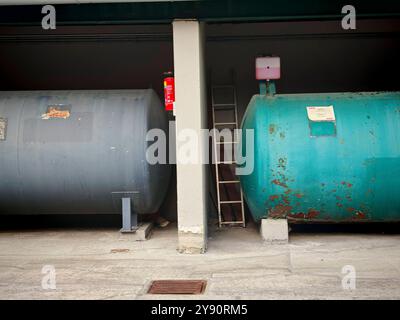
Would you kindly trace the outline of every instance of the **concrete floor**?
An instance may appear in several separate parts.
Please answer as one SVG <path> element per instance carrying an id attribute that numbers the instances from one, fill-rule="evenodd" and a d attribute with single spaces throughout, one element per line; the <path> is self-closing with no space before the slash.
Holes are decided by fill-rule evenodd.
<path id="1" fill-rule="evenodd" d="M 121 235 L 116 230 L 104 229 L 100 230 L 26 231 L 0 232 L 0 299 L 161 299 L 165 298 L 180 299 L 339 299 L 400 299 L 400 235 L 348 234 L 292 234 L 288 245 L 271 246 L 263 244 L 255 228 L 225 230 L 212 232 L 209 241 L 209 251 L 204 255 L 183 255 L 176 252 L 177 242 L 176 227 L 172 226 L 165 229 L 156 229 L 150 241 L 134 242 L 130 235 Z M 207 279 L 208 285 L 203 296 L 158 296 L 146 294 L 150 281 L 157 279 L 183 279 Z M 41 271 L 44 265 L 54 265 L 56 272 L 56 290 L 43 290 L 41 284 L 43 275 Z M 347 264 L 356 268 L 356 290 L 342 290 L 342 268 Z"/>

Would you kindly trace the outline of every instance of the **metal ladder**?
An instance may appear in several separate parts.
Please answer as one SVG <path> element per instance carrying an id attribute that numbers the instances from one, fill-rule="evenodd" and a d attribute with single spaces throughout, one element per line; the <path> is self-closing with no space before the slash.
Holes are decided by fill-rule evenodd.
<path id="1" fill-rule="evenodd" d="M 215 172 L 217 195 L 219 226 L 220 228 L 224 225 L 240 226 L 245 227 L 245 219 L 243 194 L 239 180 L 233 172 L 234 180 L 225 180 L 220 170 L 220 165 L 227 165 L 236 164 L 235 158 L 233 161 L 225 161 L 225 159 L 221 160 L 221 155 L 217 152 L 222 144 L 225 152 L 225 145 L 231 145 L 232 151 L 234 147 L 238 142 L 238 132 L 234 129 L 238 129 L 237 98 L 236 93 L 236 89 L 234 85 L 220 85 L 211 87 L 212 114 L 213 128 L 218 130 L 227 129 L 233 130 L 234 133 L 232 141 L 227 142 L 223 141 L 216 141 L 215 131 L 214 130 L 213 137 Z M 216 90 L 220 90 L 223 89 L 232 90 L 232 103 L 216 103 L 215 94 Z M 234 114 L 234 118 L 233 122 L 216 122 L 217 118 L 215 114 L 219 111 L 232 111 Z M 239 188 L 239 194 L 237 199 L 230 199 L 229 193 L 226 188 L 227 185 L 231 185 L 233 184 L 238 184 Z M 234 214 L 231 215 L 233 219 L 229 220 L 224 217 L 222 207 L 223 205 L 230 205 Z M 220 187 L 223 186 L 227 200 L 221 200 L 221 192 Z M 239 209 L 239 213 L 235 214 L 233 207 L 236 203 L 237 207 L 240 203 Z"/>

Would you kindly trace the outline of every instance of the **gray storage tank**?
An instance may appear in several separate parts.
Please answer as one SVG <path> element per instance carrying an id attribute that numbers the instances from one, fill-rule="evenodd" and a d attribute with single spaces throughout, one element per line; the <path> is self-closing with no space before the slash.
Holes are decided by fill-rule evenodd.
<path id="1" fill-rule="evenodd" d="M 137 192 L 133 197 L 134 211 L 140 214 L 152 213 L 158 210 L 165 196 L 169 184 L 170 172 L 170 165 L 150 165 L 146 160 L 146 150 L 149 143 L 145 141 L 147 131 L 153 128 L 161 128 L 168 134 L 168 122 L 160 101 L 155 92 L 150 90 L 64 91 L 38 91 L 0 92 L 0 214 L 99 214 L 120 213 L 121 192 Z"/>

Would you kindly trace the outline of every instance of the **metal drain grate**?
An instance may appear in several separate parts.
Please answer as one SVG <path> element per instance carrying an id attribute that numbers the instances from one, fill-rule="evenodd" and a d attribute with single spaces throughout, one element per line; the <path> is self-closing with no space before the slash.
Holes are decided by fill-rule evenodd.
<path id="1" fill-rule="evenodd" d="M 152 282 L 152 283 L 148 291 L 149 294 L 202 294 L 206 287 L 208 281 L 202 280 L 156 280 Z"/>

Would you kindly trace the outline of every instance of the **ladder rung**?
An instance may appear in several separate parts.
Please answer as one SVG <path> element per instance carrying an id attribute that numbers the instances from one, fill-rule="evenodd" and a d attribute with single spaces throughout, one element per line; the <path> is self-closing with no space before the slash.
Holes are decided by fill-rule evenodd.
<path id="1" fill-rule="evenodd" d="M 227 125 L 237 125 L 236 122 L 224 122 L 226 123 L 222 122 L 220 123 L 214 123 L 214 126 Z"/>
<path id="2" fill-rule="evenodd" d="M 235 164 L 238 162 L 234 161 L 216 161 L 216 164 Z"/>
<path id="3" fill-rule="evenodd" d="M 240 181 L 238 180 L 232 180 L 230 181 L 219 181 L 220 184 L 229 184 L 240 183 Z"/>
<path id="4" fill-rule="evenodd" d="M 229 204 L 242 203 L 242 201 L 241 200 L 237 200 L 235 201 L 220 201 L 221 204 Z"/>
<path id="5" fill-rule="evenodd" d="M 235 141 L 230 141 L 232 142 L 216 142 L 217 145 L 234 144 L 237 144 L 239 142 Z"/>
<path id="6" fill-rule="evenodd" d="M 223 221 L 219 224 L 244 224 L 244 221 Z"/>

